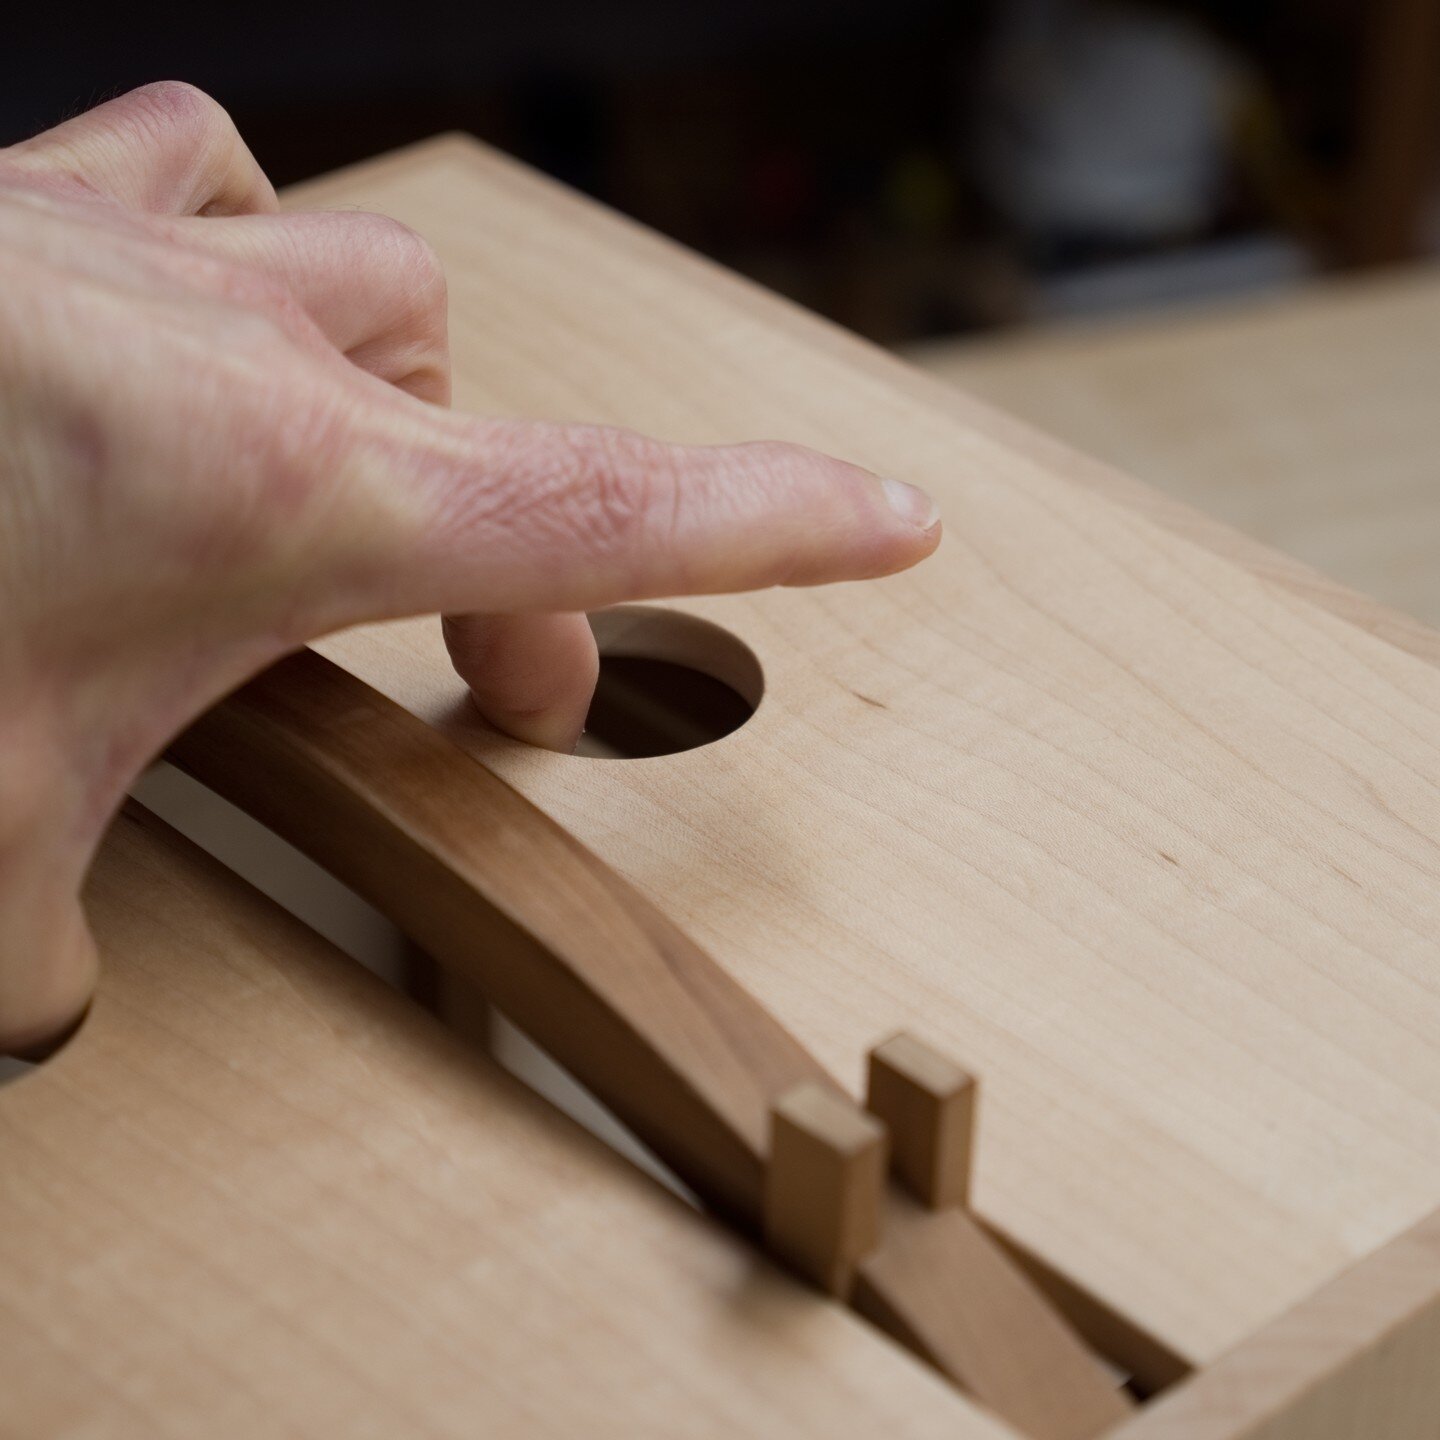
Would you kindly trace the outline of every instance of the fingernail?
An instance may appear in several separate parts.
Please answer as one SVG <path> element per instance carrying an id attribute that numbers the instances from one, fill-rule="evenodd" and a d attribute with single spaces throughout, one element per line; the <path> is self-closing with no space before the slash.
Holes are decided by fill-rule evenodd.
<path id="1" fill-rule="evenodd" d="M 887 477 L 881 477 L 880 483 L 888 504 L 900 518 L 922 530 L 930 530 L 940 521 L 940 511 L 934 500 L 924 491 L 907 483 Z"/>

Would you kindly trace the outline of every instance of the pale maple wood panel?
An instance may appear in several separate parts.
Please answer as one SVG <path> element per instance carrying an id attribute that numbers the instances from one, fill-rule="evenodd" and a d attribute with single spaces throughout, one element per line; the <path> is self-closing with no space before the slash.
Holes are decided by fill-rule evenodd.
<path id="1" fill-rule="evenodd" d="M 975 1202 L 988 1221 L 1192 1363 L 1211 1359 L 1440 1203 L 1440 986 L 1437 982 L 1440 674 L 1300 596 L 1313 593 L 1379 631 L 1391 621 L 1290 566 L 1177 513 L 977 403 L 938 400 L 819 325 L 480 150 L 454 141 L 303 191 L 297 202 L 371 205 L 418 226 L 450 267 L 458 403 L 491 411 L 618 421 L 690 441 L 776 436 L 814 443 L 932 488 L 945 508 L 949 539 L 933 562 L 880 585 L 691 602 L 682 607 L 732 629 L 757 651 L 767 691 L 755 720 L 719 745 L 680 756 L 616 764 L 542 755 L 485 734 L 473 720 L 427 621 L 336 637 L 326 652 L 469 746 L 643 889 L 857 1089 L 865 1050 L 896 1029 L 912 1029 L 982 1077 L 986 1095 L 977 1159 Z M 1423 627 L 1394 622 L 1393 637 L 1421 653 L 1434 644 Z"/>
<path id="2" fill-rule="evenodd" d="M 1376 1252 L 1155 1404 L 1146 1413 L 1114 1432 L 1113 1440 L 1362 1440 L 1427 1440 L 1440 1432 L 1440 1217 L 1438 1212 Z"/>
<path id="3" fill-rule="evenodd" d="M 793 1282 L 639 1173 L 160 823 L 136 811 L 116 822 L 87 895 L 105 960 L 101 990 L 87 1025 L 61 1055 L 0 1093 L 0 1434 L 164 1437 L 559 1436 L 895 1435 L 1004 1440 L 1010 1433 L 862 1322 Z"/>
<path id="4" fill-rule="evenodd" d="M 1381 278 L 1350 279 L 1308 286 L 1294 295 L 1198 311 L 1180 310 L 1145 320 L 1050 327 L 1002 338 L 926 345 L 909 353 L 916 364 L 1097 456 L 1349 584 L 1434 625 L 1440 620 L 1440 269 L 1432 265 Z"/>

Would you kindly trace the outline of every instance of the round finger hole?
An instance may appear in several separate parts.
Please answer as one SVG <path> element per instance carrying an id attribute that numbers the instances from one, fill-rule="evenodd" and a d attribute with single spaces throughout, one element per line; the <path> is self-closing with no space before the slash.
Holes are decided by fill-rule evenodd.
<path id="1" fill-rule="evenodd" d="M 654 606 L 621 606 L 589 616 L 600 654 L 600 675 L 577 755 L 611 759 L 649 758 L 683 752 L 718 741 L 741 727 L 758 708 L 764 686 L 762 667 L 750 648 L 724 628 L 692 616 Z"/>

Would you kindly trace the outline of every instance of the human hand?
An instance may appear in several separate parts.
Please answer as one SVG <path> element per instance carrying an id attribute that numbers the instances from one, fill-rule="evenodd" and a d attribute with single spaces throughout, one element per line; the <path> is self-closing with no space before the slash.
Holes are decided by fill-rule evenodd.
<path id="1" fill-rule="evenodd" d="M 74 1020 L 89 998 L 96 962 L 77 896 L 94 847 L 130 781 L 170 737 L 205 707 L 278 656 L 343 625 L 443 611 L 452 655 L 485 717 L 510 734 L 561 750 L 574 747 L 598 665 L 584 610 L 628 599 L 868 577 L 910 566 L 939 543 L 937 517 L 922 493 L 790 444 L 681 448 L 618 429 L 480 418 L 450 412 L 444 281 L 432 251 L 401 224 L 355 212 L 280 215 L 274 192 L 221 108 L 190 86 L 149 85 L 0 154 L 0 858 L 0 1052 L 39 1044 Z"/>

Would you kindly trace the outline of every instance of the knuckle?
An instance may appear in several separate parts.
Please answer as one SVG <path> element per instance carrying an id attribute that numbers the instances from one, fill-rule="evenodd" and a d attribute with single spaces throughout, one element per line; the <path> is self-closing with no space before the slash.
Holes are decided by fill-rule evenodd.
<path id="1" fill-rule="evenodd" d="M 348 275 L 365 288 L 369 330 L 359 342 L 346 351 L 350 358 L 398 387 L 427 400 L 449 403 L 450 371 L 446 282 L 441 261 L 432 246 L 412 228 L 381 214 L 320 212 L 292 217 L 292 231 L 300 243 L 317 245 L 328 255 L 337 273 Z"/>
<path id="2" fill-rule="evenodd" d="M 198 136 L 234 136 L 235 128 L 228 114 L 220 104 L 205 92 L 187 81 L 165 80 L 148 84 L 133 91 L 126 97 L 127 103 L 142 121 L 155 128 L 192 133 Z"/>
<path id="3" fill-rule="evenodd" d="M 508 549 L 543 557 L 546 563 L 594 564 L 625 582 L 638 583 L 649 559 L 668 552 L 677 516 L 675 447 L 607 427 L 528 421 L 474 421 L 466 451 L 483 454 L 488 483 L 476 484 L 474 463 L 441 451 L 427 464 L 425 483 L 434 500 L 424 508 L 426 526 L 477 535 Z"/>
<path id="4" fill-rule="evenodd" d="M 367 228 L 366 243 L 373 253 L 379 256 L 387 269 L 396 276 L 412 313 L 429 318 L 443 316 L 447 297 L 447 285 L 442 263 L 432 245 L 416 231 L 399 221 L 380 215 L 367 215 L 363 222 Z"/>
<path id="5" fill-rule="evenodd" d="M 853 466 L 796 443 L 766 439 L 712 449 L 702 483 L 707 504 L 736 505 L 752 516 L 765 514 L 794 523 L 801 515 L 811 516 L 815 524 L 847 523 L 859 504 L 863 509 L 868 483 L 860 483 L 864 473 Z"/>
<path id="6" fill-rule="evenodd" d="M 409 226 L 383 215 L 363 212 L 317 212 L 289 217 L 288 224 L 298 253 L 321 251 L 338 274 L 348 275 L 364 288 L 373 323 L 382 329 L 395 371 L 392 379 L 402 375 L 426 386 L 443 388 L 448 376 L 447 289 L 443 267 L 434 247 Z"/>
<path id="7" fill-rule="evenodd" d="M 434 250 L 418 232 L 402 222 L 382 214 L 366 212 L 348 213 L 319 212 L 309 218 L 338 226 L 340 235 L 353 247 L 389 270 L 425 282 L 440 274 L 440 265 Z"/>
<path id="8" fill-rule="evenodd" d="M 376 216 L 384 240 L 396 256 L 397 264 L 420 283 L 431 284 L 443 281 L 443 270 L 438 256 L 432 245 L 415 230 L 402 222 L 387 217 Z"/>
<path id="9" fill-rule="evenodd" d="M 122 98 L 122 123 L 127 123 L 161 154 L 173 156 L 183 152 L 193 157 L 185 200 L 201 214 L 226 214 L 247 210 L 271 211 L 279 207 L 272 189 L 248 150 L 228 112 L 208 94 L 185 82 L 163 80 Z M 178 183 L 184 172 L 178 169 L 171 179 Z"/>

